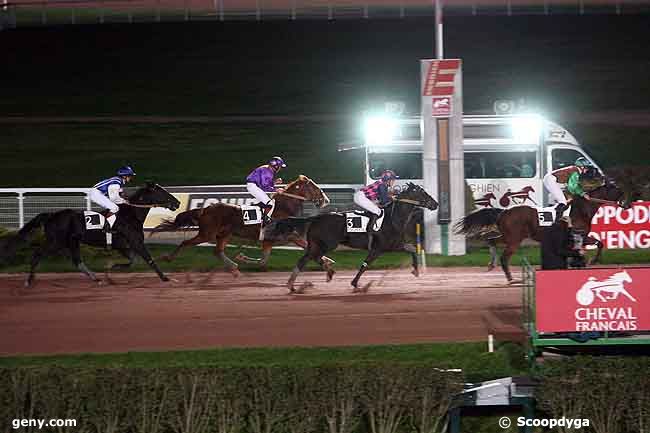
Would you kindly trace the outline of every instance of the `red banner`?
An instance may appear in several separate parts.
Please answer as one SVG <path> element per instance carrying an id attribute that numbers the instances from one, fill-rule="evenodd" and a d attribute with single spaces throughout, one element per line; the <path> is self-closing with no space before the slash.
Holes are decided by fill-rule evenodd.
<path id="1" fill-rule="evenodd" d="M 611 206 L 601 206 L 592 220 L 592 225 L 590 235 L 602 241 L 607 249 L 630 248 L 650 248 L 650 202 L 634 202 L 631 208 L 626 210 L 619 207 Z"/>
<path id="2" fill-rule="evenodd" d="M 536 271 L 536 328 L 539 333 L 558 332 L 621 331 L 650 331 L 650 268 L 601 268 L 599 269 L 544 271 Z"/>

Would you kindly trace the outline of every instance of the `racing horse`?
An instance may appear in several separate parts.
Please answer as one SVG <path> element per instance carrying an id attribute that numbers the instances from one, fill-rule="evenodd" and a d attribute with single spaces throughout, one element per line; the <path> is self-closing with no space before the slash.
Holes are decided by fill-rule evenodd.
<path id="1" fill-rule="evenodd" d="M 216 203 L 206 208 L 191 210 L 178 214 L 174 220 L 168 220 L 153 229 L 151 235 L 157 232 L 174 231 L 190 227 L 199 227 L 198 233 L 195 237 L 185 240 L 169 255 L 160 258 L 171 262 L 185 248 L 207 242 L 215 243 L 215 255 L 221 259 L 228 270 L 235 276 L 239 276 L 238 264 L 226 256 L 225 248 L 232 235 L 247 239 L 258 240 L 260 233 L 260 224 L 245 225 L 241 207 L 225 203 Z M 276 204 L 272 216 L 273 221 L 287 218 L 299 214 L 305 201 L 310 201 L 320 207 L 326 207 L 329 203 L 329 198 L 315 182 L 306 176 L 300 175 L 297 179 L 288 184 L 283 191 L 275 193 L 274 198 Z M 263 239 L 262 244 L 263 257 L 259 259 L 252 259 L 240 254 L 236 260 L 257 263 L 263 267 L 267 264 L 273 244 L 279 240 Z M 299 237 L 290 240 L 303 248 L 307 247 L 306 242 Z"/>
<path id="2" fill-rule="evenodd" d="M 505 248 L 500 257 L 501 266 L 509 283 L 514 282 L 509 267 L 510 259 L 517 250 L 523 240 L 529 238 L 541 242 L 544 232 L 539 223 L 537 209 L 526 205 L 521 205 L 505 209 L 493 208 L 481 209 L 471 213 L 459 221 L 454 227 L 454 231 L 458 234 L 464 234 L 470 238 L 482 238 L 486 232 L 496 232 L 497 236 L 491 236 L 487 241 L 490 248 L 491 259 L 487 270 L 495 268 L 497 252 L 497 242 L 505 242 Z M 625 208 L 629 208 L 629 200 L 621 200 L 624 194 L 611 179 L 605 178 L 600 186 L 588 192 L 590 199 L 585 199 L 579 196 L 572 198 L 570 216 L 574 232 L 585 234 L 584 245 L 596 245 L 598 249 L 590 264 L 596 263 L 601 259 L 603 244 L 599 240 L 587 235 L 591 230 L 591 221 L 601 205 L 606 204 L 619 206 Z"/>
<path id="3" fill-rule="evenodd" d="M 36 267 L 43 258 L 57 253 L 63 250 L 68 250 L 72 261 L 78 269 L 94 281 L 99 281 L 93 272 L 86 266 L 81 257 L 80 250 L 80 243 L 98 247 L 106 247 L 106 233 L 101 229 L 88 231 L 86 227 L 84 211 L 73 209 L 64 209 L 59 211 L 40 213 L 26 224 L 14 237 L 10 238 L 0 254 L 3 259 L 14 255 L 19 245 L 27 240 L 31 233 L 42 226 L 45 233 L 45 243 L 34 251 L 32 256 L 30 270 L 24 286 L 30 286 L 34 280 Z M 143 225 L 151 207 L 162 207 L 172 210 L 178 209 L 180 202 L 171 194 L 158 184 L 148 182 L 145 186 L 138 189 L 128 199 L 129 203 L 119 205 L 120 209 L 112 230 L 112 249 L 116 250 L 128 258 L 129 262 L 112 265 L 111 269 L 128 269 L 137 255 L 141 256 L 158 275 L 162 281 L 169 281 L 168 277 L 164 275 L 148 251 L 144 243 Z"/>
<path id="4" fill-rule="evenodd" d="M 355 291 L 366 291 L 370 283 L 359 290 L 358 284 L 361 277 L 373 261 L 384 253 L 390 251 L 405 251 L 410 253 L 412 258 L 413 274 L 419 276 L 416 250 L 415 246 L 406 240 L 408 228 L 413 226 L 409 224 L 419 206 L 435 211 L 439 205 L 422 187 L 409 182 L 406 188 L 397 194 L 391 203 L 384 208 L 384 218 L 381 229 L 377 232 L 371 233 L 364 232 L 358 233 L 347 233 L 347 218 L 345 213 L 328 213 L 306 218 L 291 218 L 277 223 L 271 231 L 270 236 L 284 236 L 291 231 L 306 232 L 307 246 L 305 253 L 298 261 L 288 281 L 287 285 L 291 293 L 301 292 L 293 287 L 297 277 L 309 260 L 313 260 L 320 264 L 327 272 L 327 281 L 331 281 L 334 271 L 331 263 L 324 259 L 327 252 L 336 248 L 339 244 L 358 249 L 368 249 L 369 253 L 351 283 Z"/>

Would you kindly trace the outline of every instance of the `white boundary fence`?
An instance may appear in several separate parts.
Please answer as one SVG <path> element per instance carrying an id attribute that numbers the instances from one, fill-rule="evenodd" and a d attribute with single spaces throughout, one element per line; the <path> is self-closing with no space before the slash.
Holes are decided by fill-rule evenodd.
<path id="1" fill-rule="evenodd" d="M 90 188 L 0 188 L 0 227 L 11 229 L 18 229 L 41 212 L 52 212 L 68 208 L 83 210 L 98 210 L 97 206 L 92 204 L 86 195 Z M 215 185 L 211 186 L 186 186 L 164 187 L 178 198 L 182 203 L 179 212 L 195 208 L 208 206 L 216 202 L 225 202 L 238 205 L 247 204 L 254 201 L 243 185 Z M 319 185 L 327 194 L 331 201 L 328 211 L 353 208 L 353 203 L 352 197 L 355 190 L 362 185 L 340 184 Z M 304 210 L 304 215 L 312 215 L 318 211 L 312 203 L 305 203 Z M 168 216 L 172 214 L 162 209 L 154 208 L 149 216 Z"/>

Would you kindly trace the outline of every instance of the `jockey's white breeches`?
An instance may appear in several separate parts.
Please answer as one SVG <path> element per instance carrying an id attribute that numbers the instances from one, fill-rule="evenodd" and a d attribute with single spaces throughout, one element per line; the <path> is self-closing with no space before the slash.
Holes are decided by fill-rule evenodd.
<path id="1" fill-rule="evenodd" d="M 381 214 L 381 209 L 372 201 L 365 195 L 363 191 L 356 191 L 353 197 L 354 203 L 366 210 L 378 216 L 382 215 Z"/>
<path id="2" fill-rule="evenodd" d="M 120 210 L 117 204 L 113 202 L 107 197 L 103 194 L 98 189 L 92 188 L 88 193 L 88 198 L 93 202 L 101 206 L 106 209 L 115 214 Z"/>
<path id="3" fill-rule="evenodd" d="M 247 190 L 253 197 L 259 201 L 264 204 L 269 204 L 271 200 L 267 193 L 257 186 L 255 183 L 250 182 L 246 184 Z"/>
<path id="4" fill-rule="evenodd" d="M 549 173 L 544 176 L 543 181 L 544 186 L 549 192 L 553 198 L 557 203 L 561 203 L 565 205 L 567 204 L 567 200 L 561 188 L 559 182 L 558 184 L 557 179 L 553 174 Z"/>

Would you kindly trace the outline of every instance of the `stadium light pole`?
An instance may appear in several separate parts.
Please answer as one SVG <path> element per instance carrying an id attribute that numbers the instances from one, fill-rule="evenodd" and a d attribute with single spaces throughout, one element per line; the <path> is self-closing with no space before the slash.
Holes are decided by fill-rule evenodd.
<path id="1" fill-rule="evenodd" d="M 442 0 L 434 0 L 435 18 L 436 25 L 435 28 L 435 54 L 437 59 L 444 59 L 443 50 L 443 26 L 442 22 L 443 16 L 443 11 Z"/>

